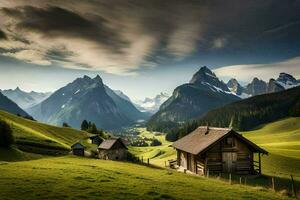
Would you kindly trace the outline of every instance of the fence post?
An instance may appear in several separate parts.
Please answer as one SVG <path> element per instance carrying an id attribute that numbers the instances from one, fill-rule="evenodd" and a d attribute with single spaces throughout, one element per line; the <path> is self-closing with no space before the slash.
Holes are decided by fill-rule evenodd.
<path id="1" fill-rule="evenodd" d="M 247 183 L 247 177 L 245 177 L 245 186 Z"/>
<path id="2" fill-rule="evenodd" d="M 207 169 L 207 178 L 209 178 L 209 169 Z"/>
<path id="3" fill-rule="evenodd" d="M 272 188 L 274 192 L 275 190 L 275 181 L 273 176 L 272 178 Z"/>
<path id="4" fill-rule="evenodd" d="M 231 181 L 231 173 L 229 173 L 229 184 L 233 183 Z"/>
<path id="5" fill-rule="evenodd" d="M 221 173 L 219 173 L 219 176 L 218 178 L 220 181 L 221 177 Z"/>
<path id="6" fill-rule="evenodd" d="M 239 182 L 241 186 L 242 183 L 242 177 L 239 177 Z"/>
<path id="7" fill-rule="evenodd" d="M 292 188 L 292 192 L 294 195 L 297 200 L 297 195 L 295 186 L 294 182 L 293 175 L 289 175 L 291 176 Z"/>

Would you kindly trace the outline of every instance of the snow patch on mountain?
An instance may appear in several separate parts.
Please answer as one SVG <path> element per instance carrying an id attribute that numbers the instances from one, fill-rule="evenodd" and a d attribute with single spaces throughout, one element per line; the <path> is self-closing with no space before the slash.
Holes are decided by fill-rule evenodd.
<path id="1" fill-rule="evenodd" d="M 162 92 L 161 93 L 157 95 L 153 98 L 148 98 L 147 96 L 144 100 L 140 101 L 136 101 L 134 102 L 136 107 L 141 111 L 143 112 L 147 112 L 154 113 L 158 111 L 160 106 L 171 96 L 166 93 Z"/>

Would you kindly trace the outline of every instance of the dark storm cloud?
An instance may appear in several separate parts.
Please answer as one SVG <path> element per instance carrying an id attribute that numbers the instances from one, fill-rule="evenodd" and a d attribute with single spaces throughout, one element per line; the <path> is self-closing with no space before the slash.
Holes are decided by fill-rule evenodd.
<path id="1" fill-rule="evenodd" d="M 100 16 L 97 16 L 94 22 L 90 20 L 86 19 L 78 14 L 69 10 L 58 7 L 39 8 L 31 6 L 23 6 L 25 7 L 11 8 L 3 8 L 2 10 L 7 16 L 15 18 L 20 21 L 16 24 L 17 29 L 24 29 L 28 31 L 39 32 L 50 38 L 55 37 L 72 37 L 83 38 L 104 44 L 105 44 L 115 50 L 118 49 L 127 43 L 119 37 L 117 32 L 115 32 L 104 24 L 108 22 Z"/>
<path id="2" fill-rule="evenodd" d="M 207 54 L 221 56 L 227 54 L 240 57 L 275 55 L 280 54 L 282 58 L 296 55 L 299 49 L 300 19 L 300 0 L 294 0 L 267 0 L 263 1 L 259 0 L 244 1 L 236 0 L 163 0 L 148 0 L 144 1 L 136 0 L 116 0 L 108 1 L 104 0 L 86 1 L 73 0 L 67 1 L 50 0 L 44 1 L 34 0 L 30 1 L 16 0 L 11 3 L 0 6 L 1 12 L 6 18 L 5 23 L 0 23 L 0 27 L 7 33 L 13 33 L 7 37 L 23 37 L 24 41 L 29 41 L 27 45 L 17 43 L 24 51 L 6 55 L 22 60 L 32 60 L 34 54 L 39 58 L 35 63 L 47 63 L 57 60 L 103 70 L 113 73 L 134 71 L 148 63 L 158 63 L 164 60 L 181 59 L 191 55 L 205 56 Z M 9 47 L 17 42 L 5 45 Z M 43 62 L 44 58 L 49 62 Z"/>

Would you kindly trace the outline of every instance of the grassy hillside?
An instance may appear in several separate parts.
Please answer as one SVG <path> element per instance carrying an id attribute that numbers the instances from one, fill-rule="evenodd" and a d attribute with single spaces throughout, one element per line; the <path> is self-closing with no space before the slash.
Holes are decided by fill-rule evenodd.
<path id="1" fill-rule="evenodd" d="M 129 147 L 130 152 L 134 154 L 136 156 L 144 159 L 144 163 L 148 158 L 150 159 L 150 163 L 159 166 L 163 166 L 165 165 L 165 161 L 176 158 L 175 157 L 175 150 L 171 147 L 170 146 L 172 143 L 165 140 L 165 135 L 154 132 L 147 131 L 146 128 L 139 128 L 136 130 L 140 132 L 139 136 L 143 138 L 152 138 L 154 137 L 163 143 L 159 146 L 139 147 Z"/>
<path id="2" fill-rule="evenodd" d="M 52 126 L 33 121 L 16 116 L 0 110 L 0 118 L 4 120 L 10 124 L 13 130 L 13 134 L 15 138 L 17 147 L 22 150 L 29 152 L 37 153 L 42 154 L 59 154 L 70 150 L 70 145 L 83 138 L 88 136 L 88 133 L 77 130 L 70 128 L 64 128 Z"/>
<path id="3" fill-rule="evenodd" d="M 14 147 L 10 147 L 12 148 L 0 148 L 0 162 L 3 161 L 12 162 L 21 161 L 37 159 L 44 157 L 46 157 L 38 154 L 36 154 L 25 152 L 24 152 Z"/>
<path id="4" fill-rule="evenodd" d="M 0 169 L 1 173 L 0 184 L 0 190 L 1 198 L 6 200 L 22 198 L 23 199 L 255 199 L 288 199 L 287 197 L 281 196 L 267 189 L 242 186 L 238 185 L 230 185 L 224 182 L 216 180 L 193 176 L 161 169 L 157 169 L 124 162 L 119 162 L 82 158 L 77 158 L 70 156 L 65 157 L 48 158 L 30 161 L 9 163 L 5 162 L 0 162 Z"/>
<path id="5" fill-rule="evenodd" d="M 289 118 L 285 119 L 275 122 L 267 124 L 258 128 L 257 130 L 246 132 L 243 135 L 264 148 L 270 152 L 270 156 L 262 156 L 262 164 L 263 172 L 267 174 L 279 176 L 284 177 L 289 177 L 291 173 L 296 176 L 300 181 L 300 117 L 296 118 Z"/>
<path id="6" fill-rule="evenodd" d="M 262 167 L 263 173 L 267 175 L 285 178 L 289 179 L 291 174 L 294 175 L 296 180 L 300 182 L 300 117 L 296 118 L 289 118 L 285 119 L 275 122 L 264 125 L 259 127 L 255 130 L 243 133 L 243 135 L 260 146 L 267 150 L 270 154 L 267 156 L 262 156 Z M 150 163 L 163 167 L 165 162 L 166 161 L 176 157 L 175 151 L 169 146 L 171 143 L 163 139 L 163 135 L 159 140 L 163 141 L 163 145 L 155 147 L 131 147 L 130 150 L 136 155 L 140 157 L 143 156 L 143 158 L 150 158 Z M 143 129 L 145 134 L 149 136 L 146 137 L 152 137 L 154 134 Z"/>

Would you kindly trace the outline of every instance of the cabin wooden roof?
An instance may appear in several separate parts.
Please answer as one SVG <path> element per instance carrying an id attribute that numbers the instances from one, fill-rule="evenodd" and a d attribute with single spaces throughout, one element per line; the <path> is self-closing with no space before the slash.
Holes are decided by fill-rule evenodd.
<path id="1" fill-rule="evenodd" d="M 98 138 L 102 140 L 104 140 L 101 136 L 97 135 L 93 135 L 89 137 L 89 139 L 94 140 L 94 139 L 98 139 Z"/>
<path id="2" fill-rule="evenodd" d="M 124 144 L 120 138 L 111 138 L 106 140 L 105 140 L 99 145 L 98 149 L 103 149 L 107 150 L 112 148 L 114 145 L 115 144 L 118 142 L 126 149 L 127 149 L 126 145 Z"/>
<path id="3" fill-rule="evenodd" d="M 79 142 L 76 143 L 71 146 L 72 149 L 85 149 L 86 147 Z"/>
<path id="4" fill-rule="evenodd" d="M 268 152 L 258 146 L 244 137 L 240 134 L 229 128 L 219 128 L 213 127 L 201 126 L 189 134 L 173 143 L 173 147 L 180 150 L 196 155 L 204 151 L 216 143 L 221 140 L 229 134 L 233 134 L 239 139 L 245 143 L 253 149 L 253 152 L 260 152 L 266 154 L 268 154 Z"/>

